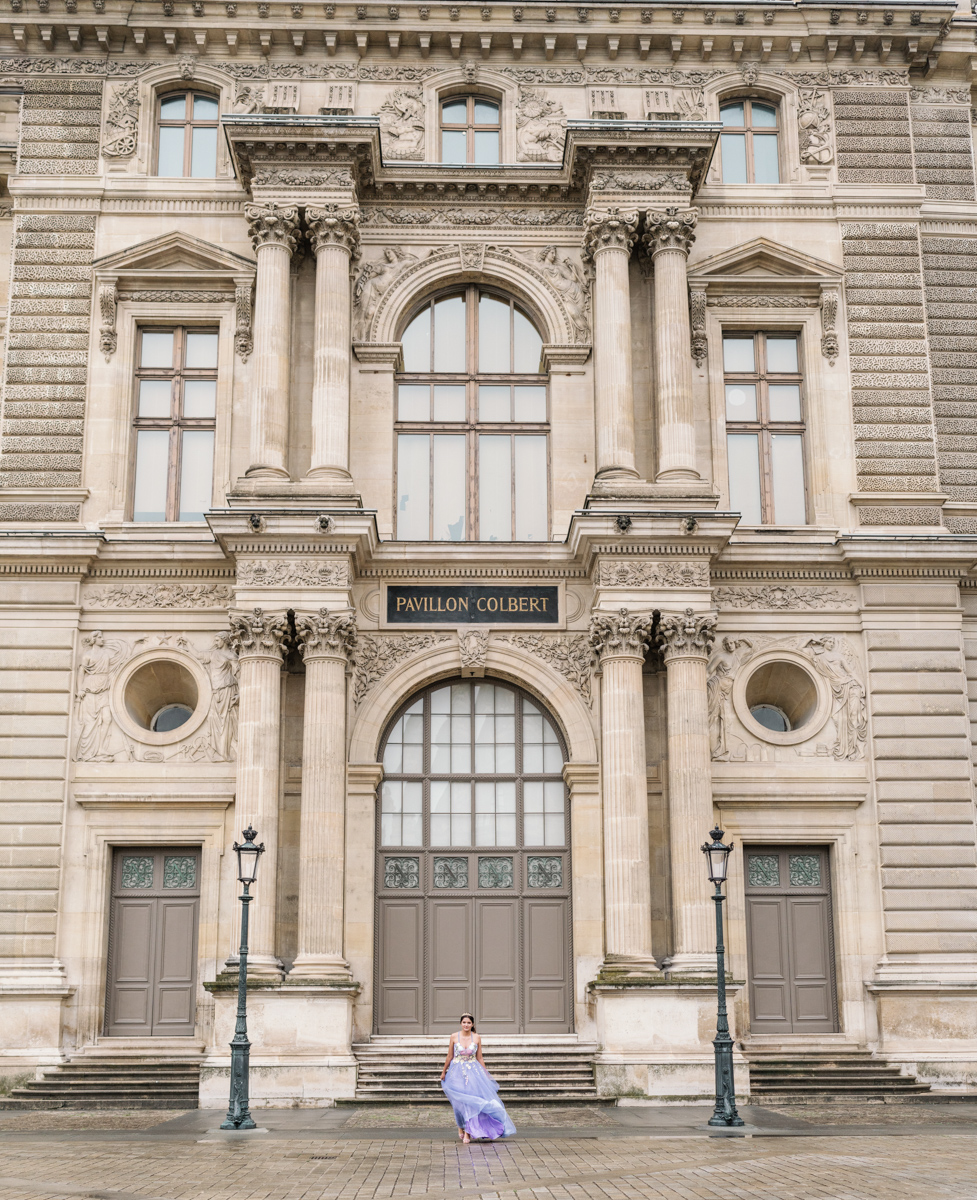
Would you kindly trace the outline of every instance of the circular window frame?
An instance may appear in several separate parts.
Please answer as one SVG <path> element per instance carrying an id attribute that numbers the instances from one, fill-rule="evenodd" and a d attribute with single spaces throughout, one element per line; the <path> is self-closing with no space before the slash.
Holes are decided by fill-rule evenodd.
<path id="1" fill-rule="evenodd" d="M 750 659 L 745 669 L 739 672 L 733 686 L 732 697 L 734 711 L 746 731 L 756 738 L 769 744 L 783 746 L 797 745 L 813 738 L 822 730 L 830 715 L 831 705 L 831 694 L 825 680 L 819 676 L 808 659 L 799 652 L 781 648 L 771 648 Z M 786 732 L 776 732 L 761 725 L 753 716 L 746 698 L 748 683 L 758 669 L 773 663 L 787 663 L 800 669 L 808 676 L 816 691 L 817 703 L 811 718 L 801 726 Z M 764 701 L 776 707 L 781 707 L 774 699 Z"/>
<path id="2" fill-rule="evenodd" d="M 126 735 L 145 745 L 158 747 L 172 745 L 184 740 L 199 730 L 210 712 L 212 693 L 209 677 L 200 664 L 188 654 L 174 649 L 156 647 L 141 652 L 126 663 L 112 687 L 111 700 L 113 716 Z M 171 662 L 187 670 L 193 677 L 197 687 L 198 697 L 192 715 L 185 723 L 174 730 L 161 733 L 142 727 L 129 714 L 125 699 L 126 690 L 133 676 L 143 667 L 153 662 Z"/>

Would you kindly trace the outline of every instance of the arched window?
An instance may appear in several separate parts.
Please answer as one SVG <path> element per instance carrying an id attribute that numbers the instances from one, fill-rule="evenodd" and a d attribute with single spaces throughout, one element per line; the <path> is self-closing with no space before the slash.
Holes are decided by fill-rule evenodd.
<path id="1" fill-rule="evenodd" d="M 403 334 L 404 372 L 398 376 L 397 399 L 396 537 L 401 540 L 539 541 L 548 538 L 547 469 L 547 387 L 540 369 L 542 340 L 535 326 L 511 299 L 470 285 L 463 291 L 437 297 L 423 306 Z"/>
<path id="2" fill-rule="evenodd" d="M 211 94 L 194 91 L 166 92 L 158 99 L 156 175 L 164 177 L 185 177 L 212 178 L 216 176 L 219 105 L 217 97 Z"/>
<path id="3" fill-rule="evenodd" d="M 780 182 L 778 137 L 779 133 L 778 108 L 768 101 L 739 98 L 720 104 L 720 115 L 723 128 L 720 141 L 721 175 L 723 183 L 745 183 L 776 184 Z"/>
<path id="4" fill-rule="evenodd" d="M 441 105 L 441 162 L 451 164 L 467 164 L 491 165 L 500 163 L 500 138 L 501 132 L 499 104 L 495 101 L 475 96 L 457 96 L 443 101 Z"/>

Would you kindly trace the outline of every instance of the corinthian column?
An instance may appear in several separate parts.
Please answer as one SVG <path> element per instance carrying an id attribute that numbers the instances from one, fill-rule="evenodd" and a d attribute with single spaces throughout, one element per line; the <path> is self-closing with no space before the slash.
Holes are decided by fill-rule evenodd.
<path id="1" fill-rule="evenodd" d="M 707 691 L 707 658 L 715 636 L 716 616 L 698 615 L 690 607 L 681 615 L 665 615 L 660 620 L 658 640 L 663 650 L 667 674 L 668 781 L 673 949 L 668 966 L 669 972 L 691 974 L 716 973 L 715 919 L 700 847 L 714 821 L 711 785 L 711 759 Z"/>
<path id="2" fill-rule="evenodd" d="M 306 210 L 309 238 L 316 256 L 316 275 L 313 390 L 312 397 L 312 456 L 308 478 L 349 484 L 350 306 L 350 261 L 359 254 L 359 210 L 354 206 L 328 205 L 320 208 L 311 207 Z"/>
<path id="3" fill-rule="evenodd" d="M 349 612 L 330 612 L 324 608 L 315 615 L 299 616 L 296 621 L 297 636 L 306 667 L 300 833 L 300 874 L 298 920 L 298 954 L 289 976 L 293 978 L 349 981 L 350 974 L 343 947 L 346 774 L 346 663 L 356 641 L 356 622 Z"/>
<path id="4" fill-rule="evenodd" d="M 250 911 L 250 931 L 249 976 L 280 978 L 282 965 L 276 954 L 276 914 L 281 706 L 281 671 L 288 629 L 284 615 L 265 614 L 259 607 L 248 615 L 232 614 L 230 640 L 239 657 L 239 711 L 235 827 L 236 831 L 252 824 L 267 849 Z"/>
<path id="5" fill-rule="evenodd" d="M 297 243 L 298 209 L 250 204 L 244 207 L 257 260 L 256 289 L 254 312 L 253 390 L 250 418 L 250 465 L 246 473 L 249 477 L 289 479 L 286 462 L 289 409 L 290 340 L 290 260 Z"/>
<path id="6" fill-rule="evenodd" d="M 597 614 L 591 619 L 590 641 L 599 657 L 601 672 L 601 761 L 605 910 L 605 971 L 630 975 L 657 973 L 651 945 L 651 911 L 646 752 L 645 747 L 642 666 L 652 628 L 652 615 L 629 614 L 626 608 L 615 614 Z"/>
<path id="7" fill-rule="evenodd" d="M 664 211 L 648 211 L 643 240 L 652 256 L 654 271 L 654 327 L 656 360 L 659 461 L 658 482 L 697 481 L 701 478 L 696 468 L 694 416 L 693 412 L 691 346 L 687 272 L 687 257 L 695 237 L 696 211 L 668 208 Z"/>
<path id="8" fill-rule="evenodd" d="M 593 297 L 594 313 L 593 330 L 594 352 L 596 442 L 596 477 L 607 480 L 636 478 L 632 369 L 629 261 L 636 234 L 638 211 L 588 209 L 585 215 L 585 235 L 587 250 L 594 262 L 595 274 Z"/>

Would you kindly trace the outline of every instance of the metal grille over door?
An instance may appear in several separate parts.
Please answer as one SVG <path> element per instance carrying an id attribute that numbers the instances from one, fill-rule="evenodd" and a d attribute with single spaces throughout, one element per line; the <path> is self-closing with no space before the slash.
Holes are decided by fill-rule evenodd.
<path id="1" fill-rule="evenodd" d="M 468 680 L 437 685 L 412 701 L 390 728 L 383 753 L 384 775 L 378 807 L 378 938 L 376 1032 L 394 1034 L 454 1031 L 461 1013 L 471 1010 L 481 1033 L 568 1032 L 573 1027 L 570 988 L 570 876 L 568 816 L 563 776 L 564 753 L 553 723 L 529 697 L 507 684 Z"/>
<path id="2" fill-rule="evenodd" d="M 105 1028 L 109 1036 L 190 1036 L 194 1035 L 197 938 L 200 885 L 200 853 L 198 847 L 178 847 L 160 850 L 141 847 L 116 849 L 114 853 L 109 940 L 109 968 Z"/>

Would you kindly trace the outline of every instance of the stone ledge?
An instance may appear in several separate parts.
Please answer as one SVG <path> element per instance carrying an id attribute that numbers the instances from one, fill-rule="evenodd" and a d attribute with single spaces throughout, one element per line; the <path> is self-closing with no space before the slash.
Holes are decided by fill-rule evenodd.
<path id="1" fill-rule="evenodd" d="M 355 995 L 361 990 L 361 984 L 356 981 L 338 981 L 332 982 L 313 979 L 298 979 L 272 980 L 264 978 L 247 977 L 247 992 L 267 992 L 272 991 L 293 994 L 302 991 L 321 993 Z M 209 994 L 216 995 L 236 993 L 238 986 L 238 977 L 236 973 L 225 972 L 218 976 L 216 980 L 203 982 L 203 987 Z"/>

